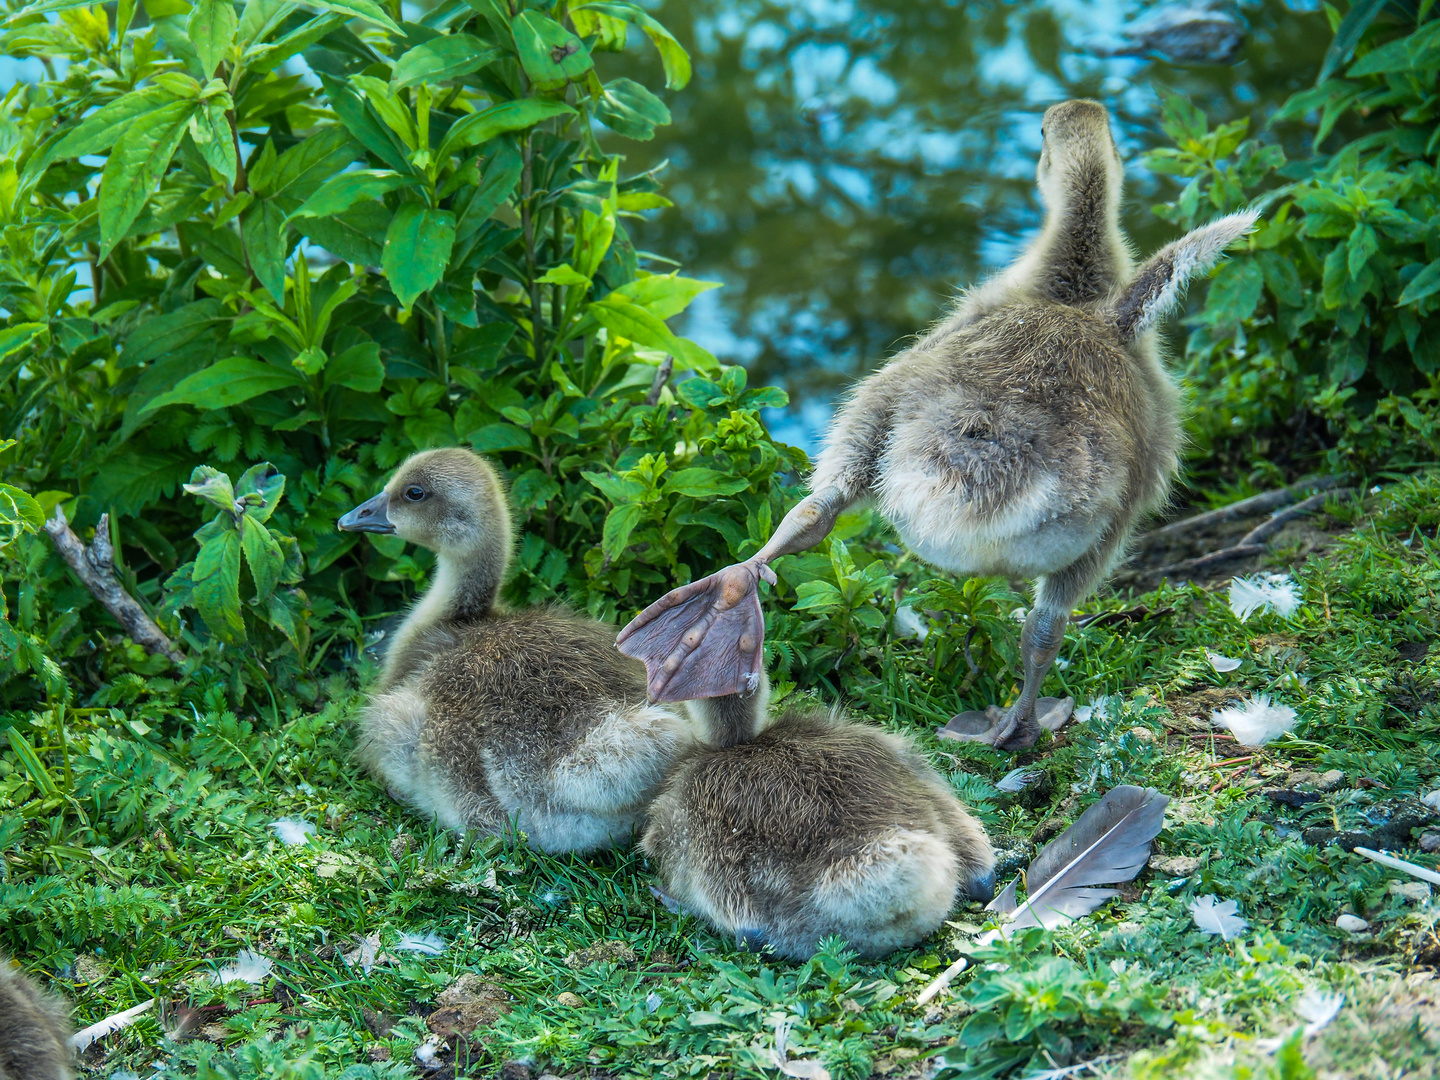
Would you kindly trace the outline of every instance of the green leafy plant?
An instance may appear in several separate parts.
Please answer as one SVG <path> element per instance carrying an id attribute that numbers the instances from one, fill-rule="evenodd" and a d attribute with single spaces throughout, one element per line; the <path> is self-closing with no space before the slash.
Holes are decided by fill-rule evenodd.
<path id="1" fill-rule="evenodd" d="M 1270 122 L 1302 122 L 1314 145 L 1313 156 L 1292 162 L 1274 141 L 1248 137 L 1248 121 L 1238 119 L 1211 129 L 1200 110 L 1176 97 L 1165 102 L 1164 128 L 1176 145 L 1149 154 L 1150 167 L 1188 180 L 1177 198 L 1156 208 L 1165 219 L 1187 226 L 1261 199 L 1266 211 L 1248 246 L 1221 266 L 1193 323 L 1185 354 L 1202 454 L 1244 433 L 1310 426 L 1309 453 L 1327 449 L 1331 468 L 1368 468 L 1433 458 L 1440 450 L 1434 413 L 1440 367 L 1440 235 L 1434 214 L 1440 203 L 1440 175 L 1433 164 L 1437 141 L 1435 73 L 1440 69 L 1440 26 L 1426 2 L 1401 26 L 1373 21 L 1378 5 L 1356 4 L 1344 22 L 1318 86 L 1295 95 Z M 1335 150 L 1324 150 L 1343 130 L 1349 139 Z M 1338 74 L 1351 49 L 1357 56 Z"/>

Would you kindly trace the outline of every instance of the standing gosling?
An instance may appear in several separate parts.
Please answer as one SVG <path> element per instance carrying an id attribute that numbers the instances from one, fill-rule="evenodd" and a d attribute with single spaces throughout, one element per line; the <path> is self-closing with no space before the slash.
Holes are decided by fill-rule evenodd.
<path id="1" fill-rule="evenodd" d="M 940 926 L 960 895 L 988 900 L 993 894 L 995 857 L 984 830 L 908 740 L 813 708 L 791 709 L 751 740 L 725 749 L 695 749 L 682 760 L 651 807 L 641 849 L 655 862 L 665 893 L 721 931 L 797 960 L 813 955 L 823 937 L 839 935 L 864 957 L 879 957 L 922 940 Z"/>
<path id="2" fill-rule="evenodd" d="M 340 529 L 397 535 L 437 553 L 433 583 L 399 626 L 386 653 L 377 691 L 360 715 L 360 759 L 401 799 L 449 827 L 498 834 L 514 827 L 524 832 L 532 845 L 550 852 L 586 852 L 628 842 L 670 767 L 706 728 L 708 708 L 648 704 L 643 666 L 615 651 L 613 628 L 555 607 L 508 612 L 496 601 L 513 545 L 507 499 L 496 473 L 485 460 L 465 449 L 440 449 L 417 454 L 402 464 L 382 492 L 339 519 Z"/>
<path id="3" fill-rule="evenodd" d="M 44 994 L 4 956 L 0 956 L 0 1080 L 72 1080 L 70 1034 L 67 1009 L 59 1000 Z"/>
<path id="4" fill-rule="evenodd" d="M 794 508 L 755 557 L 673 591 L 640 614 L 618 637 L 622 650 L 647 662 L 652 699 L 672 701 L 740 689 L 759 669 L 764 625 L 756 588 L 762 577 L 774 584 L 771 560 L 815 546 L 830 532 L 839 514 L 857 501 L 873 498 L 911 551 L 934 566 L 960 574 L 1036 579 L 1036 600 L 1022 631 L 1023 688 L 1014 705 L 955 716 L 949 734 L 1013 750 L 1029 747 L 1039 738 L 1037 693 L 1061 646 L 1073 606 L 1094 590 L 1119 556 L 1138 519 L 1162 502 L 1179 460 L 1178 393 L 1159 356 L 1154 327 L 1177 302 L 1188 279 L 1215 264 L 1226 245 L 1251 231 L 1255 212 L 1227 216 L 1168 245 L 1136 269 L 1117 221 L 1123 170 L 1103 105 L 1069 100 L 1046 112 L 1037 182 L 1048 212 L 1039 238 L 1011 268 L 960 300 L 951 315 L 859 384 L 833 420 L 810 482 L 812 493 Z"/>

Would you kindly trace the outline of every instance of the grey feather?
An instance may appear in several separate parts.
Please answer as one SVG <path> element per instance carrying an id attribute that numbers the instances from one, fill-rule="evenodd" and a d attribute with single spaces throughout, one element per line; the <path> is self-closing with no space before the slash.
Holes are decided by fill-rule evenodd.
<path id="1" fill-rule="evenodd" d="M 1002 914 L 1019 911 L 1011 923 L 1012 927 L 1041 926 L 1052 928 L 1092 911 L 1119 892 L 1112 888 L 1095 888 L 1131 881 L 1148 862 L 1153 840 L 1162 827 L 1168 798 L 1154 789 L 1125 785 L 1111 790 L 1038 855 L 1025 874 L 1028 897 L 1022 906 L 1015 899 L 1015 881 L 989 904 L 989 909 Z"/>

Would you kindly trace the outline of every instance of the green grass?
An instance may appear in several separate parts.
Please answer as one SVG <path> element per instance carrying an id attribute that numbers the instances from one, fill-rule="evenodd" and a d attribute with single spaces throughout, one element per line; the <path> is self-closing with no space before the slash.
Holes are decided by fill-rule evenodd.
<path id="1" fill-rule="evenodd" d="M 1241 625 L 1218 590 L 1164 589 L 1143 599 L 1174 616 L 1116 627 L 1072 630 L 1048 691 L 1109 700 L 1109 709 L 1024 757 L 1048 771 L 1041 795 L 1004 796 L 992 784 L 1017 763 L 1011 756 L 934 740 L 932 728 L 960 706 L 955 671 L 935 668 L 945 629 L 921 645 L 884 635 L 838 677 L 855 714 L 915 734 L 1017 863 L 1116 783 L 1152 784 L 1173 797 L 1160 852 L 1200 860 L 1186 877 L 1147 871 L 1112 904 L 1061 932 L 1024 931 L 987 948 L 972 944 L 986 919 L 977 904 L 958 910 L 942 933 L 881 963 L 858 963 L 835 941 L 803 965 L 747 953 L 652 898 L 650 873 L 636 852 L 556 859 L 495 841 L 466 844 L 401 810 L 350 763 L 356 690 L 337 675 L 318 714 L 280 700 L 235 717 L 222 686 L 121 679 L 83 709 L 13 714 L 1 721 L 34 748 L 43 773 L 9 750 L 0 759 L 0 947 L 74 1003 L 82 1024 L 159 995 L 198 1038 L 173 1042 L 153 1013 L 87 1057 L 102 1075 L 238 1077 L 408 1077 L 438 994 L 468 971 L 510 995 L 440 1075 L 493 1075 L 515 1060 L 540 1073 L 642 1076 L 774 1076 L 775 1024 L 791 1019 L 791 1056 L 821 1061 L 835 1078 L 920 1075 L 935 1055 L 948 1077 L 1017 1077 L 1096 1058 L 1095 1072 L 1120 1076 L 1440 1076 L 1435 992 L 1413 973 L 1440 965 L 1435 902 L 1406 898 L 1388 887 L 1402 877 L 1335 846 L 1306 843 L 1306 829 L 1369 829 L 1377 808 L 1440 787 L 1440 650 L 1411 645 L 1435 640 L 1440 613 L 1440 476 L 1401 482 L 1340 513 L 1353 528 L 1297 571 L 1305 604 L 1290 621 L 1262 614 Z M 1228 694 L 1271 693 L 1300 712 L 1294 733 L 1256 753 L 1204 734 L 1197 719 Z M 403 933 L 440 935 L 448 946 L 438 958 L 403 952 L 367 973 L 341 958 L 368 934 L 392 948 Z M 1198 932 L 1186 908 L 1205 893 L 1236 900 L 1251 929 L 1228 943 Z M 1292 810 L 1263 796 L 1295 770 L 1334 770 L 1346 781 L 1318 801 Z M 1296 1002 L 1312 989 L 1346 994 L 1339 1018 L 1313 1039 L 1300 1038 Z M 273 977 L 257 987 L 215 986 L 211 974 L 245 948 L 273 959 Z M 974 963 L 930 1008 L 915 1007 L 918 991 L 963 951 Z M 314 821 L 318 832 L 306 845 L 282 845 L 267 824 L 285 816 Z M 965 692 L 967 706 L 1005 683 L 997 665 Z M 1353 937 L 1333 925 L 1346 910 L 1370 921 L 1370 931 Z M 1245 660 L 1239 671 L 1217 675 L 1203 649 Z M 588 958 L 572 954 L 613 941 L 629 945 Z M 1135 597 L 1108 596 L 1103 607 L 1129 607 Z M 1260 1040 L 1291 1038 L 1274 1054 Z M 1413 845 L 1405 857 L 1434 867 Z"/>

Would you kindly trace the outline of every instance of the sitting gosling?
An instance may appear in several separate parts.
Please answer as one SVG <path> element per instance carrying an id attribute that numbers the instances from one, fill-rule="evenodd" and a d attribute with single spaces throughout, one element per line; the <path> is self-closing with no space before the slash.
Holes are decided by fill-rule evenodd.
<path id="1" fill-rule="evenodd" d="M 0 1080 L 68 1080 L 72 1079 L 70 1037 L 66 1006 L 57 999 L 44 994 L 5 957 L 0 955 Z"/>
<path id="2" fill-rule="evenodd" d="M 967 813 L 947 784 L 905 738 L 846 721 L 818 708 L 790 709 L 754 739 L 724 749 L 695 749 L 683 759 L 650 809 L 641 849 L 655 862 L 665 892 L 693 913 L 750 945 L 769 945 L 782 956 L 800 960 L 813 954 L 824 936 L 839 935 L 863 956 L 874 958 L 916 943 L 940 927 L 958 895 L 988 900 L 994 893 L 995 857 L 983 827 Z"/>
<path id="3" fill-rule="evenodd" d="M 393 534 L 437 552 L 434 581 L 392 636 L 376 692 L 361 714 L 361 759 L 398 797 L 450 828 L 497 834 L 518 827 L 535 847 L 551 852 L 586 852 L 629 841 L 671 765 L 709 726 L 722 736 L 726 725 L 706 706 L 648 704 L 643 665 L 616 652 L 612 627 L 553 607 L 507 612 L 497 601 L 512 546 L 510 516 L 502 485 L 488 462 L 466 449 L 440 449 L 417 454 L 402 464 L 382 492 L 339 519 L 340 529 Z"/>

